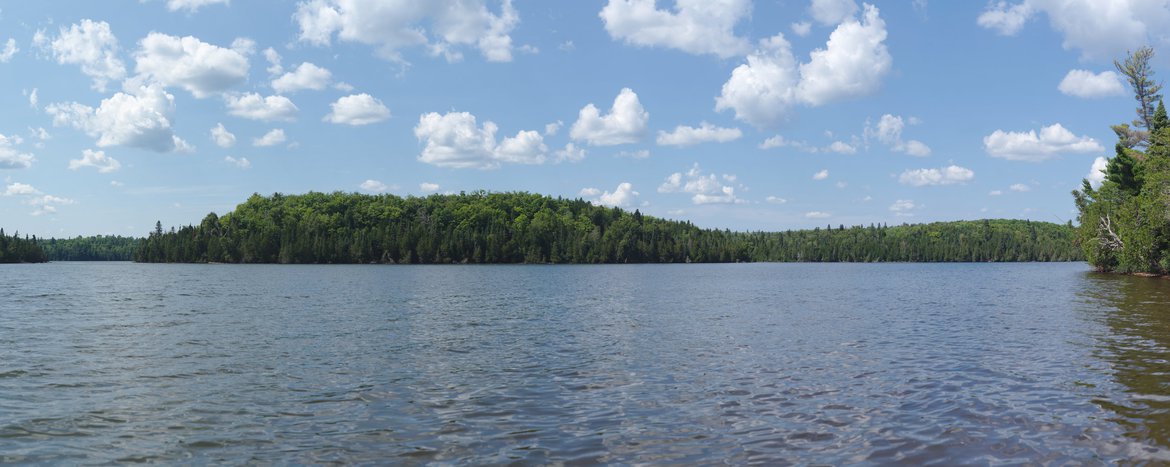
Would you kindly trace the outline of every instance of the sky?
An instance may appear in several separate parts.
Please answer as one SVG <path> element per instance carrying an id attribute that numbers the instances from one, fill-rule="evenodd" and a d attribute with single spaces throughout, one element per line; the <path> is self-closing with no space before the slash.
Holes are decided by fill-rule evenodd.
<path id="1" fill-rule="evenodd" d="M 1096 183 L 1117 139 L 1108 126 L 1133 120 L 1136 101 L 1112 62 L 1146 44 L 1155 48 L 1155 79 L 1170 76 L 1170 5 L 1167 0 L 854 1 L 850 0 L 354 0 L 63 0 L 0 4 L 0 228 L 46 237 L 106 234 L 142 236 L 160 220 L 164 226 L 196 224 L 210 211 L 223 215 L 254 193 L 354 192 L 411 196 L 470 191 L 523 191 L 591 201 L 712 228 L 774 231 L 825 226 L 915 223 L 980 218 L 1016 218 L 1065 223 L 1076 218 L 1071 193 L 1086 177 Z"/>

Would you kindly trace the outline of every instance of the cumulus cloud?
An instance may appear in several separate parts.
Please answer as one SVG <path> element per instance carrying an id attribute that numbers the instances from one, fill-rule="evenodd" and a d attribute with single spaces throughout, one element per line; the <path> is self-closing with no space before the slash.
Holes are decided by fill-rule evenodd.
<path id="1" fill-rule="evenodd" d="M 657 144 L 663 146 L 674 146 L 683 147 L 708 142 L 717 142 L 721 143 L 733 141 L 742 137 L 742 131 L 737 128 L 728 128 L 718 127 L 704 121 L 697 127 L 678 125 L 673 132 L 658 131 Z"/>
<path id="2" fill-rule="evenodd" d="M 750 45 L 746 39 L 736 36 L 734 30 L 736 24 L 751 15 L 751 0 L 676 0 L 673 9 L 657 9 L 655 0 L 610 0 L 599 14 L 611 38 L 638 46 L 671 48 L 698 55 L 707 54 L 725 58 L 741 55 L 750 50 Z"/>
<path id="3" fill-rule="evenodd" d="M 583 148 L 579 148 L 570 142 L 562 149 L 558 150 L 554 153 L 554 157 L 557 162 L 578 162 L 582 160 L 586 157 L 586 150 Z"/>
<path id="4" fill-rule="evenodd" d="M 92 88 L 104 92 L 109 82 L 122 80 L 126 75 L 125 65 L 118 56 L 119 47 L 117 39 L 111 31 L 108 23 L 85 19 L 78 23 L 67 27 L 61 27 L 57 36 L 50 40 L 43 31 L 38 31 L 34 37 L 34 43 L 43 49 L 48 51 L 59 64 L 79 65 L 83 73 L 93 80 Z"/>
<path id="5" fill-rule="evenodd" d="M 291 121 L 295 119 L 299 110 L 288 97 L 278 95 L 265 97 L 255 93 L 246 93 L 248 94 L 230 95 L 225 96 L 225 102 L 231 115 L 254 120 L 265 121 Z"/>
<path id="6" fill-rule="evenodd" d="M 1094 161 L 1086 178 L 1094 188 L 1099 188 L 1104 181 L 1106 176 L 1105 172 L 1109 161 L 1104 157 L 1097 157 Z"/>
<path id="7" fill-rule="evenodd" d="M 122 146 L 141 148 L 161 152 L 182 151 L 191 148 L 188 144 L 173 134 L 171 119 L 174 109 L 174 96 L 168 93 L 159 85 L 147 85 L 125 92 L 120 92 L 102 101 L 97 109 L 76 102 L 48 104 L 44 110 L 53 118 L 54 126 L 69 126 L 82 131 L 92 137 L 98 138 L 96 143 L 99 147 Z"/>
<path id="8" fill-rule="evenodd" d="M 37 109 L 39 108 L 39 101 L 38 92 L 39 92 L 38 88 L 34 88 L 29 92 L 27 94 L 28 100 L 30 108 Z"/>
<path id="9" fill-rule="evenodd" d="M 902 173 L 899 178 L 899 182 L 905 185 L 920 187 L 923 186 L 935 186 L 959 184 L 965 183 L 974 179 L 975 173 L 970 169 L 954 165 L 938 169 L 931 168 L 923 169 L 908 170 Z"/>
<path id="10" fill-rule="evenodd" d="M 823 25 L 829 26 L 838 24 L 854 15 L 858 9 L 857 4 L 852 0 L 812 0 L 809 9 L 810 16 L 819 23 Z"/>
<path id="11" fill-rule="evenodd" d="M 1058 86 L 1059 91 L 1067 95 L 1084 98 L 1099 98 L 1124 95 L 1125 89 L 1118 74 L 1112 71 L 1106 71 L 1096 74 L 1087 70 L 1074 69 L 1069 71 Z"/>
<path id="12" fill-rule="evenodd" d="M 804 37 L 810 34 L 812 25 L 810 22 L 804 21 L 806 22 L 795 22 L 790 25 L 793 33 L 794 34 L 800 37 Z"/>
<path id="13" fill-rule="evenodd" d="M 253 139 L 253 146 L 258 147 L 270 147 L 284 143 L 287 139 L 283 129 L 274 129 L 271 130 L 261 137 Z"/>
<path id="14" fill-rule="evenodd" d="M 829 177 L 829 172 L 826 168 L 822 170 L 817 172 L 813 175 L 812 179 L 816 181 L 820 181 L 825 180 Z"/>
<path id="15" fill-rule="evenodd" d="M 775 204 L 779 205 L 782 204 L 786 204 L 788 200 L 787 199 L 774 196 L 769 196 L 764 200 L 771 204 Z"/>
<path id="16" fill-rule="evenodd" d="M 365 125 L 380 122 L 390 118 L 390 110 L 379 100 L 366 93 L 341 97 L 331 105 L 331 112 L 325 116 L 324 121 L 339 124 L 345 124 L 355 126 Z"/>
<path id="17" fill-rule="evenodd" d="M 479 126 L 475 116 L 466 112 L 450 112 L 444 115 L 433 112 L 421 115 L 414 132 L 416 136 L 425 146 L 418 158 L 422 162 L 442 167 L 489 169 L 498 168 L 502 163 L 541 164 L 546 160 L 547 147 L 543 144 L 543 137 L 537 131 L 519 131 L 515 137 L 506 138 L 497 145 L 495 135 L 499 127 L 489 120 Z"/>
<path id="18" fill-rule="evenodd" d="M 243 157 L 238 159 L 231 156 L 225 156 L 224 161 L 237 167 L 241 169 L 249 169 L 251 166 L 251 162 L 245 157 Z"/>
<path id="19" fill-rule="evenodd" d="M 889 210 L 900 216 L 912 216 L 910 212 L 917 208 L 917 205 L 911 200 L 898 199 L 889 208 Z"/>
<path id="20" fill-rule="evenodd" d="M 329 70 L 308 62 L 303 62 L 294 70 L 284 74 L 273 80 L 271 83 L 273 90 L 279 94 L 293 92 L 300 90 L 321 90 L 326 88 L 332 80 L 332 74 Z M 279 65 L 279 58 L 277 58 L 277 65 Z"/>
<path id="21" fill-rule="evenodd" d="M 13 196 L 23 198 L 23 203 L 35 207 L 31 215 L 38 216 L 44 214 L 54 213 L 57 211 L 56 206 L 63 205 L 74 204 L 75 200 L 45 194 L 30 185 L 18 182 L 13 182 L 6 185 L 5 189 L 1 194 L 4 196 Z"/>
<path id="22" fill-rule="evenodd" d="M 650 157 L 651 155 L 650 151 L 645 149 L 640 150 L 632 151 L 621 151 L 616 154 L 615 153 L 615 157 L 623 158 L 638 159 L 645 159 Z"/>
<path id="23" fill-rule="evenodd" d="M 829 218 L 833 215 L 827 212 L 817 211 L 805 212 L 805 217 L 809 219 L 824 219 Z"/>
<path id="24" fill-rule="evenodd" d="M 247 77 L 249 65 L 247 57 L 238 51 L 213 45 L 192 36 L 178 37 L 152 32 L 139 42 L 140 48 L 135 55 L 137 73 L 168 86 L 182 87 L 197 98 L 204 98 L 222 93 L 233 86 L 243 83 Z"/>
<path id="25" fill-rule="evenodd" d="M 544 136 L 555 136 L 564 125 L 563 121 L 557 120 L 557 121 L 545 125 L 545 129 Z"/>
<path id="26" fill-rule="evenodd" d="M 669 175 L 657 189 L 658 193 L 684 193 L 691 194 L 692 203 L 697 205 L 706 204 L 742 204 L 746 202 L 735 195 L 735 187 L 723 184 L 715 173 L 704 174 L 696 162 L 686 173 L 678 172 Z M 723 180 L 731 182 L 735 180 L 735 175 L 724 174 Z"/>
<path id="27" fill-rule="evenodd" d="M 640 104 L 637 94 L 629 88 L 623 88 L 615 99 L 609 113 L 603 116 L 595 105 L 591 103 L 580 110 L 578 120 L 571 126 L 570 137 L 578 141 L 584 141 L 593 146 L 607 146 L 634 143 L 638 141 L 645 133 L 649 118 L 649 114 Z"/>
<path id="28" fill-rule="evenodd" d="M 18 182 L 14 182 L 7 185 L 3 195 L 8 196 L 35 195 L 41 194 L 42 193 L 30 185 Z"/>
<path id="29" fill-rule="evenodd" d="M 848 155 L 855 154 L 857 150 L 855 146 L 849 144 L 841 141 L 835 141 L 826 147 L 827 151 L 836 153 L 840 154 L 844 154 Z"/>
<path id="30" fill-rule="evenodd" d="M 221 4 L 225 5 L 229 4 L 230 0 L 167 0 L 167 6 L 170 11 L 186 10 L 189 13 L 194 13 L 202 7 L 215 4 Z"/>
<path id="31" fill-rule="evenodd" d="M 492 12 L 483 0 L 434 0 L 422 2 L 400 2 L 388 3 L 383 0 L 308 0 L 300 2 L 293 19 L 299 24 L 301 41 L 319 45 L 329 45 L 335 35 L 340 41 L 360 43 L 376 47 L 379 55 L 389 60 L 402 61 L 400 51 L 405 48 L 424 47 L 433 55 L 443 55 L 449 62 L 463 59 L 459 47 L 475 46 L 486 60 L 496 62 L 508 62 L 512 60 L 512 39 L 509 34 L 519 22 L 519 17 L 509 0 L 501 0 L 498 12 Z"/>
<path id="32" fill-rule="evenodd" d="M 1010 186 L 1009 189 L 1016 192 L 1026 192 L 1031 191 L 1031 188 L 1027 185 L 1021 183 L 1017 183 Z"/>
<path id="33" fill-rule="evenodd" d="M 428 182 L 424 182 L 419 185 L 420 191 L 425 192 L 434 192 L 440 190 L 440 185 L 438 184 Z"/>
<path id="34" fill-rule="evenodd" d="M 69 161 L 68 168 L 71 170 L 76 170 L 83 167 L 91 167 L 96 168 L 99 173 L 109 173 L 118 170 L 121 166 L 120 162 L 106 155 L 104 151 L 95 151 L 88 149 L 83 151 L 82 159 L 73 159 Z"/>
<path id="35" fill-rule="evenodd" d="M 0 52 L 0 63 L 8 63 L 19 51 L 15 39 L 9 38 L 5 43 L 3 48 Z"/>
<path id="36" fill-rule="evenodd" d="M 1130 0 L 1106 2 L 1094 0 L 1024 0 L 1017 2 L 1000 1 L 990 4 L 976 22 L 981 26 L 995 30 L 1000 34 L 1009 36 L 1018 33 L 1029 19 L 1041 13 L 1047 15 L 1051 27 L 1063 36 L 1062 47 L 1066 50 L 1080 49 L 1082 59 L 1093 60 L 1108 60 L 1145 45 L 1167 45 L 1167 37 L 1163 32 L 1170 28 L 1170 10 L 1164 0 Z"/>
<path id="37" fill-rule="evenodd" d="M 393 188 L 380 181 L 368 179 L 359 185 L 359 188 L 365 191 L 369 192 L 378 193 L 382 193 L 390 190 Z"/>
<path id="38" fill-rule="evenodd" d="M 1087 154 L 1104 152 L 1104 148 L 1095 140 L 1087 136 L 1077 136 L 1057 122 L 1056 124 L 1041 128 L 1039 133 L 1033 130 L 1026 132 L 1008 132 L 997 130 L 983 139 L 986 152 L 993 157 L 1016 161 L 1040 162 L 1061 154 Z"/>
<path id="39" fill-rule="evenodd" d="M 734 110 L 736 118 L 758 127 L 774 126 L 784 120 L 795 105 L 819 106 L 836 101 L 869 94 L 875 91 L 892 66 L 892 60 L 884 43 L 887 36 L 885 25 L 876 7 L 866 4 L 860 20 L 850 17 L 836 27 L 824 47 L 810 52 L 810 62 L 798 64 L 791 50 L 791 45 L 781 34 L 762 40 L 755 51 L 747 56 L 747 62 L 734 69 L 730 78 L 723 86 L 721 94 L 716 100 L 716 111 Z"/>
<path id="40" fill-rule="evenodd" d="M 916 140 L 903 140 L 902 135 L 906 122 L 902 117 L 885 113 L 873 127 L 867 124 L 864 135 L 868 138 L 875 138 L 881 143 L 888 146 L 892 151 L 901 152 L 918 157 L 925 157 L 931 155 L 931 149 L 925 144 Z"/>
<path id="41" fill-rule="evenodd" d="M 628 182 L 622 182 L 617 186 L 613 192 L 605 191 L 595 188 L 588 188 L 582 189 L 579 195 L 585 197 L 596 197 L 591 200 L 594 204 L 617 207 L 630 207 L 640 194 L 633 189 L 633 185 Z"/>
<path id="42" fill-rule="evenodd" d="M 21 144 L 24 140 L 19 136 L 6 136 L 0 133 L 0 169 L 21 169 L 30 167 L 36 159 L 32 154 L 26 153 L 17 149 L 16 146 Z"/>
<path id="43" fill-rule="evenodd" d="M 229 148 L 235 145 L 236 139 L 235 135 L 227 130 L 222 123 L 217 123 L 217 126 L 211 129 L 211 137 L 217 146 L 224 148 Z"/>

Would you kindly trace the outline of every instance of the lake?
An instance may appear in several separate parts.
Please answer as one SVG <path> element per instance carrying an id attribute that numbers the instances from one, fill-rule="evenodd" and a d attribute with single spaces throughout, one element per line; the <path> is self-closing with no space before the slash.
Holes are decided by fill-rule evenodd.
<path id="1" fill-rule="evenodd" d="M 530 266 L 321 266 L 54 263 L 0 266 L 0 463 L 262 463 L 497 464 L 501 463 L 842 464 L 957 464 L 1170 461 L 1170 281 L 1094 274 L 1083 264 L 789 264 Z"/>

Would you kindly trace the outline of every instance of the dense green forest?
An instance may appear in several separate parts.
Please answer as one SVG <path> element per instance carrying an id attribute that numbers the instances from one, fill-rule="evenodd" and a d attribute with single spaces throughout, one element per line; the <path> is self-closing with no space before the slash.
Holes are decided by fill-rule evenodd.
<path id="1" fill-rule="evenodd" d="M 107 235 L 103 236 L 78 237 L 63 239 L 52 238 L 48 240 L 40 239 L 38 243 L 45 253 L 49 261 L 131 261 L 140 239 L 129 237 Z"/>
<path id="2" fill-rule="evenodd" d="M 1117 69 L 1126 77 L 1138 103 L 1137 118 L 1131 123 L 1112 126 L 1118 137 L 1114 157 L 1108 161 L 1104 181 L 1096 189 L 1089 180 L 1084 180 L 1082 189 L 1073 192 L 1079 215 L 1078 239 L 1089 262 L 1099 270 L 1131 273 L 1170 274 L 1170 123 L 1160 92 L 1163 85 L 1154 81 L 1150 61 L 1154 53 L 1149 47 L 1130 54 L 1124 62 L 1114 62 Z"/>
<path id="3" fill-rule="evenodd" d="M 434 195 L 424 198 L 348 193 L 254 196 L 223 217 L 209 213 L 200 224 L 164 231 L 161 224 L 140 243 L 133 259 L 142 262 L 310 263 L 603 263 L 785 261 L 839 261 L 862 262 L 893 261 L 1069 261 L 1083 258 L 1072 240 L 1072 226 L 1019 220 L 986 220 L 886 227 L 876 225 L 768 233 L 702 229 L 690 223 L 664 220 L 615 208 L 597 207 L 586 201 L 555 198 L 525 193 L 491 193 L 482 191 L 455 195 Z"/>
<path id="4" fill-rule="evenodd" d="M 38 246 L 36 237 L 20 237 L 18 233 L 11 236 L 7 236 L 2 228 L 0 228 L 0 263 L 42 263 L 48 261 L 45 252 Z"/>

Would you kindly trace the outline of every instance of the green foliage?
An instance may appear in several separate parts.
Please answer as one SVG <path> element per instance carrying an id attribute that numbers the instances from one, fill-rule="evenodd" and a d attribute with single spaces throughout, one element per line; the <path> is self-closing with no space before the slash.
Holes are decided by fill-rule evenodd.
<path id="1" fill-rule="evenodd" d="M 136 238 L 108 235 L 104 236 L 77 237 L 69 239 L 57 239 L 41 240 L 37 243 L 44 251 L 49 261 L 130 261 L 140 239 Z"/>
<path id="2" fill-rule="evenodd" d="M 1148 129 L 1144 134 L 1146 143 L 1145 153 L 1132 147 L 1131 143 L 1135 133 L 1117 130 L 1124 125 L 1114 127 L 1119 137 L 1116 154 L 1107 167 L 1105 180 L 1100 188 L 1095 189 L 1085 180 L 1082 189 L 1073 192 L 1079 214 L 1080 226 L 1077 231 L 1077 238 L 1088 261 L 1099 270 L 1125 273 L 1170 274 L 1170 122 L 1160 96 L 1161 84 L 1154 82 L 1148 62 L 1153 53 L 1152 49 L 1143 48 L 1121 63 L 1115 62 L 1129 82 L 1139 103 L 1137 111 L 1140 118 L 1134 125 Z"/>
<path id="3" fill-rule="evenodd" d="M 4 230 L 0 228 L 0 263 L 42 263 L 48 261 L 44 251 L 38 246 L 36 237 L 27 237 L 21 238 L 17 232 L 10 237 L 5 235 Z"/>
<path id="4" fill-rule="evenodd" d="M 160 225 L 137 247 L 135 261 L 156 262 L 303 263 L 647 263 L 774 261 L 1061 261 L 1082 259 L 1072 242 L 1073 228 L 1056 224 L 1007 220 L 941 223 L 922 225 L 846 227 L 770 233 L 701 229 L 689 223 L 664 220 L 620 209 L 595 206 L 585 201 L 556 198 L 525 193 L 479 193 L 432 196 L 424 198 L 356 194 L 254 195 L 222 218 L 210 213 L 198 226 L 186 226 L 165 234 Z"/>

